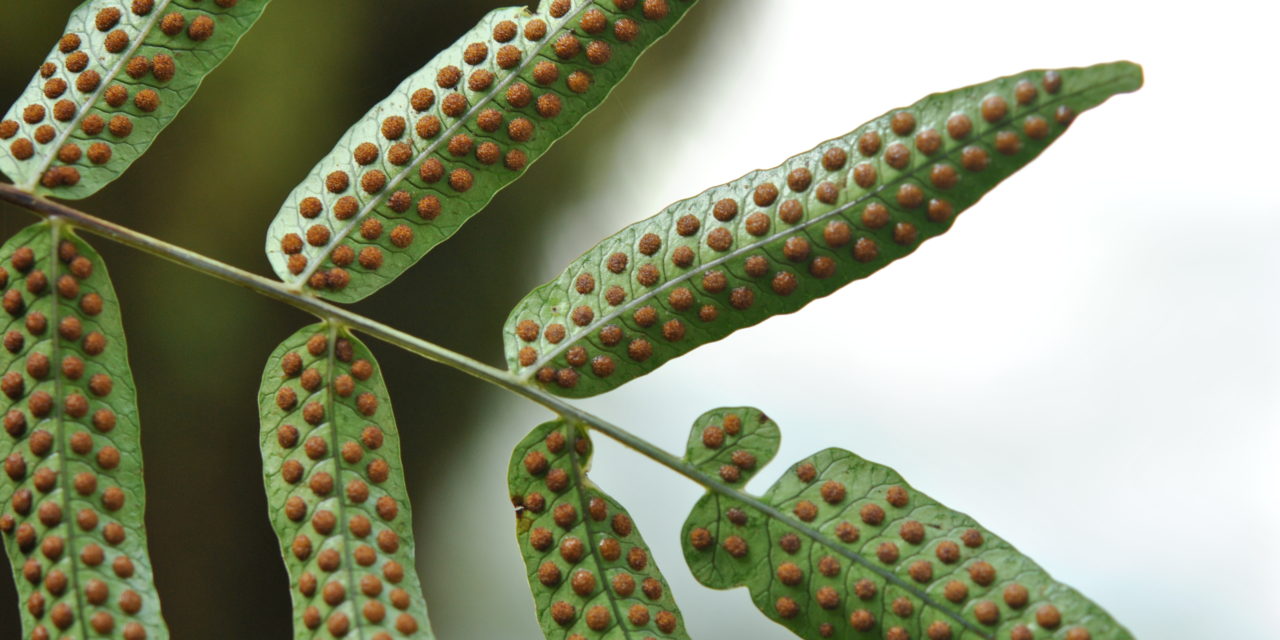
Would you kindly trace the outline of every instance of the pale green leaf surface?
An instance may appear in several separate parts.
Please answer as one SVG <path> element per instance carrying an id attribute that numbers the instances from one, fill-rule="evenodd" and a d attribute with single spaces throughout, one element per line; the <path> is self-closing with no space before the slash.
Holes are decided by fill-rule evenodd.
<path id="1" fill-rule="evenodd" d="M 123 173 L 146 149 L 193 96 L 206 74 L 218 66 L 262 13 L 268 0 L 88 0 L 74 10 L 61 37 L 26 89 L 0 121 L 0 170 L 23 189 L 68 200 L 88 197 Z"/>
<path id="2" fill-rule="evenodd" d="M 268 230 L 265 248 L 274 270 L 284 281 L 311 288 L 330 300 L 348 302 L 363 298 L 390 282 L 454 232 L 602 101 L 630 70 L 638 57 L 681 19 L 694 0 L 650 0 L 623 11 L 613 0 L 544 0 L 535 12 L 516 7 L 493 10 L 458 41 L 407 78 L 351 128 L 288 197 Z"/>
<path id="3" fill-rule="evenodd" d="M 709 492 L 694 506 L 681 532 L 686 560 L 695 577 L 706 586 L 722 590 L 745 585 L 759 611 L 803 638 L 970 640 L 1132 640 L 1132 635 L 1099 606 L 1053 578 L 1030 559 L 966 515 L 947 508 L 905 482 L 894 470 L 840 449 L 825 449 L 797 463 L 761 497 L 770 512 Z M 728 484 L 739 486 L 778 452 L 778 427 L 753 408 L 722 408 L 704 414 L 694 423 L 685 459 L 707 473 L 719 474 Z"/>
<path id="4" fill-rule="evenodd" d="M 589 250 L 552 281 L 534 290 L 515 307 L 505 325 L 504 344 L 511 371 L 553 392 L 569 396 L 590 396 L 616 387 L 692 349 L 776 315 L 791 312 L 914 251 L 920 243 L 949 229 L 957 214 L 1035 157 L 1064 132 L 1075 116 L 1117 93 L 1135 90 L 1142 83 L 1141 69 L 1132 63 L 1121 62 L 1082 68 L 1027 72 L 928 97 L 912 106 L 889 112 L 842 137 L 825 142 L 773 169 L 760 170 L 672 205 L 654 217 L 633 224 Z M 969 127 L 947 126 L 966 118 Z"/>
<path id="5" fill-rule="evenodd" d="M 542 630 L 547 640 L 651 639 L 687 639 L 684 622 L 668 585 L 627 510 L 587 478 L 592 446 L 586 431 L 559 420 L 539 425 L 514 449 L 507 477 L 512 500 L 517 508 L 517 536 Z"/>
<path id="6" fill-rule="evenodd" d="M 3 294 L 3 347 L 0 357 L 4 433 L 0 433 L 0 453 L 5 473 L 0 476 L 0 529 L 20 598 L 23 638 L 145 637 L 158 640 L 169 637 L 153 582 L 144 523 L 145 502 L 139 416 L 118 302 L 102 258 L 67 228 L 43 222 L 24 229 L 0 247 L 0 284 Z"/>
<path id="7" fill-rule="evenodd" d="M 275 349 L 264 371 L 260 396 L 262 456 L 271 521 L 280 540 L 294 604 L 295 639 L 342 638 L 357 640 L 382 640 L 386 638 L 433 638 L 414 560 L 413 520 L 404 479 L 398 435 L 389 397 L 377 364 L 367 347 L 346 331 L 321 322 L 299 330 Z"/>

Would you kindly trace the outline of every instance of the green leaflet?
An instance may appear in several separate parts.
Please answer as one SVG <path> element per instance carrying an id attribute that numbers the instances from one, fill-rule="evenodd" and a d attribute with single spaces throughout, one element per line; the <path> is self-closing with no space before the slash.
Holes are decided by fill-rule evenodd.
<path id="1" fill-rule="evenodd" d="M 123 173 L 145 150 L 191 98 L 203 79 L 225 58 L 260 15 L 269 0 L 87 0 L 71 14 L 65 32 L 31 82 L 0 123 L 0 138 L 5 144 L 0 156 L 0 169 L 23 189 L 68 200 L 88 197 Z"/>
<path id="2" fill-rule="evenodd" d="M 299 330 L 274 351 L 264 371 L 260 398 L 262 455 L 271 519 L 280 539 L 294 602 L 295 639 L 343 637 L 359 640 L 382 640 L 387 637 L 428 639 L 433 637 L 415 568 L 411 510 L 403 477 L 398 435 L 388 393 L 371 352 L 346 330 L 322 322 Z"/>
<path id="3" fill-rule="evenodd" d="M 692 349 L 777 314 L 792 312 L 856 279 L 863 278 L 913 251 L 920 243 L 949 229 L 955 216 L 1020 167 L 1031 161 L 1064 131 L 1074 117 L 1116 93 L 1135 90 L 1142 82 L 1140 67 L 1122 61 L 1085 68 L 1027 72 L 946 93 L 930 95 L 915 105 L 888 113 L 841 138 L 826 142 L 772 169 L 760 170 L 672 205 L 657 215 L 623 229 L 579 257 L 557 278 L 533 291 L 510 313 L 503 337 L 511 371 L 558 394 L 579 397 L 600 393 L 631 380 Z"/>
<path id="4" fill-rule="evenodd" d="M 110 637 L 161 639 L 169 638 L 153 583 L 144 525 L 145 491 L 143 482 L 138 410 L 116 295 L 101 257 L 66 227 L 43 222 L 22 230 L 0 248 L 0 282 L 5 320 L 0 385 L 5 401 L 0 451 L 5 473 L 0 478 L 0 529 L 22 603 L 23 638 L 69 638 Z"/>
<path id="5" fill-rule="evenodd" d="M 803 638 L 816 640 L 827 637 L 876 639 L 1131 640 L 1133 636 L 1102 609 L 1070 587 L 1053 580 L 1041 567 L 967 516 L 943 506 L 907 484 L 895 471 L 840 449 L 825 449 L 796 464 L 762 498 L 769 512 L 711 492 L 699 500 L 682 528 L 686 560 L 697 580 L 714 589 L 748 586 L 753 602 L 767 616 Z M 694 423 L 685 459 L 707 473 L 717 474 L 729 484 L 739 486 L 777 454 L 779 428 L 754 408 L 722 408 L 704 414 Z"/>
<path id="6" fill-rule="evenodd" d="M 373 107 L 290 194 L 268 230 L 265 251 L 281 280 L 315 289 L 327 299 L 344 302 L 360 300 L 391 281 L 454 232 L 597 105 L 627 73 L 641 53 L 677 24 L 694 0 L 613 1 L 544 0 L 536 13 L 516 7 L 494 10 L 469 32 L 407 79 L 386 99 Z"/>
<path id="7" fill-rule="evenodd" d="M 513 503 L 517 506 L 517 539 L 526 564 L 530 586 L 544 634 L 548 640 L 645 639 L 688 639 L 682 619 L 669 587 L 627 510 L 599 489 L 585 476 L 590 464 L 591 444 L 586 431 L 559 420 L 539 425 L 514 449 L 507 477 Z"/>

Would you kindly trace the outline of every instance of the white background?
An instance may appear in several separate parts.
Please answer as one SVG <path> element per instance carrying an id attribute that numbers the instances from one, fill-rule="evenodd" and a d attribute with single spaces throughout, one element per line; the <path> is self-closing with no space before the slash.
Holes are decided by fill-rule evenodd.
<path id="1" fill-rule="evenodd" d="M 704 0 L 689 17 L 704 27 L 661 43 L 684 52 L 678 64 L 642 59 L 636 75 L 575 133 L 618 150 L 586 168 L 558 214 L 567 221 L 526 276 L 530 288 L 550 278 L 598 239 L 683 197 L 781 160 L 924 95 L 1028 69 L 1131 59 L 1146 66 L 1146 87 L 1083 115 L 1057 144 L 962 216 L 952 231 L 866 281 L 688 355 L 583 406 L 678 453 L 694 417 L 714 406 L 751 403 L 767 411 L 784 430 L 782 452 L 751 488 L 762 492 L 793 460 L 834 445 L 897 468 L 913 485 L 975 518 L 1109 610 L 1140 638 L 1273 638 L 1280 601 L 1280 507 L 1275 495 L 1280 434 L 1280 260 L 1273 246 L 1280 235 L 1277 24 L 1274 3 L 758 1 Z M 504 468 L 512 445 L 547 414 L 526 402 L 495 392 L 478 434 L 445 472 L 473 477 L 419 512 L 419 545 L 435 627 L 443 638 L 539 638 L 505 500 Z M 791 638 L 756 612 L 745 590 L 714 592 L 694 583 L 679 552 L 679 526 L 701 489 L 599 436 L 593 479 L 632 510 L 675 592 L 693 638 Z"/>

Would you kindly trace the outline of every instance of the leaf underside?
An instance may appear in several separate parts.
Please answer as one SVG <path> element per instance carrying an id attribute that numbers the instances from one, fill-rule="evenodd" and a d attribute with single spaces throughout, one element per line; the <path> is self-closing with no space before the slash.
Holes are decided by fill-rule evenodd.
<path id="1" fill-rule="evenodd" d="M 771 169 L 757 171 L 674 204 L 653 217 L 627 227 L 575 260 L 559 277 L 529 293 L 510 314 L 503 333 L 510 370 L 560 395 L 581 397 L 603 392 L 633 379 L 690 350 L 778 314 L 789 313 L 910 253 L 922 242 L 947 230 L 959 213 L 1036 156 L 1065 130 L 1075 116 L 1117 93 L 1135 90 L 1141 83 L 1140 67 L 1121 62 L 1053 71 L 1030 71 L 926 98 L 912 106 L 887 113 L 843 137 L 826 142 Z"/>
<path id="2" fill-rule="evenodd" d="M 43 222 L 24 229 L 0 247 L 0 284 L 5 319 L 0 384 L 5 399 L 0 451 L 5 473 L 0 477 L 0 527 L 20 597 L 23 638 L 63 638 L 120 637 L 129 640 L 169 638 L 152 578 L 144 526 L 145 495 L 137 404 L 117 299 L 101 256 L 66 228 Z"/>
<path id="3" fill-rule="evenodd" d="M 655 638 L 688 639 L 684 623 L 668 585 L 628 512 L 587 478 L 592 445 L 585 430 L 575 428 L 563 421 L 554 421 L 536 427 L 514 450 L 507 476 L 513 504 L 517 507 L 517 536 L 542 630 L 547 640 L 644 639 Z"/>
<path id="4" fill-rule="evenodd" d="M 390 638 L 433 638 L 415 566 L 411 510 L 404 481 L 398 434 L 384 382 L 370 350 L 345 330 L 321 322 L 299 330 L 274 351 L 264 371 L 260 397 L 262 454 L 271 521 L 280 539 L 294 603 L 295 639 L 344 638 L 383 640 Z"/>
<path id="5" fill-rule="evenodd" d="M 1056 581 L 1030 559 L 962 513 L 951 510 L 910 486 L 893 470 L 840 449 L 825 449 L 792 466 L 761 498 L 774 513 L 710 492 L 694 506 L 682 529 L 685 558 L 700 583 L 720 590 L 746 585 L 759 611 L 803 638 L 864 638 L 868 639 L 1131 640 L 1133 636 L 1102 609 L 1070 587 Z M 741 407 L 712 410 L 696 420 L 688 442 L 685 460 L 739 488 L 777 453 L 780 436 L 777 426 L 755 408 Z"/>
<path id="6" fill-rule="evenodd" d="M 643 2 L 544 0 L 536 13 L 516 7 L 493 10 L 473 29 L 408 78 L 357 122 L 286 200 L 269 229 L 265 249 L 275 271 L 286 282 L 309 287 L 328 299 L 347 302 L 361 299 L 390 282 L 454 232 L 606 97 L 644 50 L 668 32 L 692 5 L 694 0 L 648 0 Z"/>
<path id="7" fill-rule="evenodd" d="M 141 155 L 195 93 L 205 75 L 219 65 L 258 18 L 269 0 L 89 0 L 73 11 L 62 36 L 28 86 L 0 122 L 0 170 L 22 189 L 66 199 L 86 198 L 119 176 Z"/>

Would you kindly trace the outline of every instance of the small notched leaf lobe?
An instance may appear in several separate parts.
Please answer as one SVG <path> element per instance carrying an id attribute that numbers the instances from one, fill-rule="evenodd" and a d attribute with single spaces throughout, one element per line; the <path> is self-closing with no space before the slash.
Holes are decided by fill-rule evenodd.
<path id="1" fill-rule="evenodd" d="M 260 396 L 264 477 L 271 514 L 289 574 L 294 605 L 295 639 L 340 637 L 373 640 L 396 638 L 433 638 L 414 565 L 412 517 L 400 461 L 399 440 L 386 389 L 371 352 L 347 331 L 322 322 L 302 329 L 278 346 L 264 371 Z"/>
<path id="2" fill-rule="evenodd" d="M 334 149 L 290 195 L 268 230 L 266 251 L 280 278 L 335 301 L 359 300 L 382 287 L 447 238 L 601 102 L 631 68 L 640 54 L 669 31 L 696 0 L 650 0 L 649 5 L 661 5 L 663 10 L 645 12 L 643 3 L 616 3 L 611 0 L 544 0 L 535 13 L 517 7 L 494 10 L 476 27 L 401 84 L 392 95 L 375 106 L 343 136 Z M 373 246 L 381 253 L 382 260 L 355 263 L 347 258 Z M 324 230 L 324 241 L 301 243 L 316 227 Z"/>
<path id="3" fill-rule="evenodd" d="M 669 588 L 630 514 L 586 477 L 592 451 L 587 432 L 560 420 L 539 425 L 514 448 L 508 474 L 511 500 L 516 509 L 516 531 L 542 631 L 548 640 L 649 639 L 688 639 L 682 617 Z"/>
<path id="4" fill-rule="evenodd" d="M 1054 71 L 1031 71 L 946 93 L 935 94 L 906 109 L 894 110 L 839 139 L 831 140 L 772 169 L 758 171 L 673 205 L 654 217 L 629 226 L 579 257 L 556 279 L 531 292 L 510 314 L 503 339 L 512 372 L 562 396 L 588 396 L 616 387 L 692 349 L 777 314 L 791 312 L 914 251 L 921 242 L 946 231 L 959 213 L 1039 154 L 1066 129 L 1076 114 L 1142 84 L 1138 66 L 1122 62 Z M 555 340 L 514 330 L 524 324 L 563 328 Z M 589 276 L 597 285 L 587 291 L 576 284 Z M 586 352 L 571 361 L 568 356 L 574 348 Z M 587 368 L 583 363 L 607 362 L 608 366 Z M 1025 87 L 1032 83 L 1041 88 L 1032 96 Z"/>
<path id="5" fill-rule="evenodd" d="M 64 32 L 24 92 L 0 121 L 0 169 L 20 187 L 39 194 L 71 199 L 88 197 L 124 172 L 147 148 L 194 94 L 204 77 L 228 55 L 240 37 L 256 22 L 269 0 L 90 0 L 72 12 Z"/>
<path id="6" fill-rule="evenodd" d="M 951 510 L 912 488 L 893 470 L 839 449 L 825 449 L 794 465 L 766 493 L 758 506 L 709 492 L 694 507 L 681 532 L 686 559 L 697 580 L 718 590 L 746 585 L 759 611 L 803 638 L 988 639 L 1072 638 L 1078 640 L 1132 640 L 1132 635 L 1095 604 L 1067 586 L 1057 582 L 1031 560 L 963 514 Z M 776 454 L 780 440 L 777 426 L 751 407 L 713 409 L 697 419 L 688 441 L 685 460 L 707 473 L 719 473 L 724 480 L 723 468 L 738 461 L 744 480 Z M 751 466 L 740 465 L 750 455 Z"/>
<path id="7" fill-rule="evenodd" d="M 145 500 L 136 400 L 116 295 L 100 255 L 64 227 L 46 222 L 23 229 L 0 248 L 0 287 L 4 292 L 0 386 L 5 394 L 0 450 L 4 473 L 0 478 L 0 537 L 6 547 L 20 597 L 24 638 L 97 637 L 110 635 L 128 640 L 168 638 L 152 576 L 143 523 Z"/>

